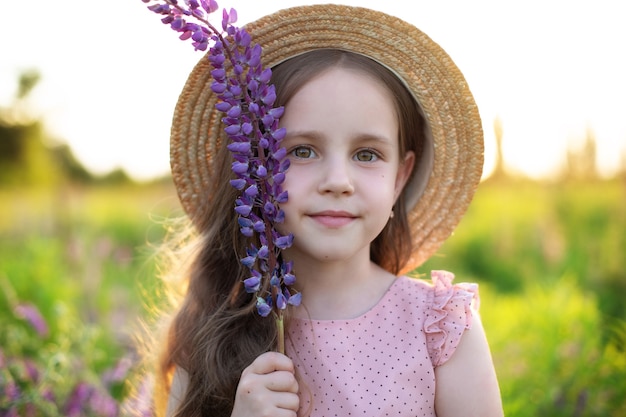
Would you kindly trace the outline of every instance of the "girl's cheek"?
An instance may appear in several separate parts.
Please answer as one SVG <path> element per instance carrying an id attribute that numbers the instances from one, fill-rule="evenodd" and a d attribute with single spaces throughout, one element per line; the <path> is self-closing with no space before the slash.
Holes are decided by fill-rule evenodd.
<path id="1" fill-rule="evenodd" d="M 277 231 L 282 235 L 286 235 L 293 232 L 289 230 L 288 226 L 284 223 L 279 223 L 281 224 L 276 223 L 274 226 Z"/>

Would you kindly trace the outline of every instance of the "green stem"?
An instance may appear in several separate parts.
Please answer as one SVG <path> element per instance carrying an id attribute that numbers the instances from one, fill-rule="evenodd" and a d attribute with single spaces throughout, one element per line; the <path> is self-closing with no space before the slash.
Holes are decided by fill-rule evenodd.
<path id="1" fill-rule="evenodd" d="M 277 351 L 282 354 L 285 354 L 285 341 L 284 326 L 283 313 L 284 312 L 280 311 L 276 314 L 276 324 L 278 332 L 278 336 Z"/>

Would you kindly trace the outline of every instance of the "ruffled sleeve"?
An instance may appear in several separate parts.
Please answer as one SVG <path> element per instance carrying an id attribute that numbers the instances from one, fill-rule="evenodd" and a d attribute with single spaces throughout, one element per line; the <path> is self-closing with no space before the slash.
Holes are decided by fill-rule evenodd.
<path id="1" fill-rule="evenodd" d="M 432 289 L 428 300 L 429 306 L 424 324 L 424 328 L 426 335 L 428 352 L 434 367 L 442 365 L 452 356 L 458 345 L 465 330 L 471 328 L 472 320 L 472 306 L 478 311 L 479 305 L 478 285 L 468 283 L 452 284 L 454 277 L 452 273 L 444 271 L 431 271 Z"/>

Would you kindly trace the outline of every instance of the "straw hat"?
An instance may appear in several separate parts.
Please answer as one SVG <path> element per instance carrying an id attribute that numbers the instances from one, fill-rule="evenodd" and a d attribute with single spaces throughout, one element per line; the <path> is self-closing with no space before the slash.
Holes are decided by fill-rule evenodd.
<path id="1" fill-rule="evenodd" d="M 408 213 L 414 249 L 412 257 L 401 272 L 405 273 L 420 265 L 432 255 L 451 234 L 469 205 L 482 174 L 483 156 L 483 133 L 477 107 L 463 75 L 444 50 L 416 27 L 390 15 L 364 8 L 335 5 L 315 5 L 284 9 L 245 26 L 254 41 L 262 46 L 264 66 L 272 67 L 290 58 L 315 49 L 330 48 L 345 50 L 368 56 L 391 70 L 403 81 L 420 106 L 430 131 L 421 161 L 416 161 L 417 171 L 412 182 L 406 186 L 411 189 Z M 191 219 L 197 218 L 201 206 L 212 198 L 209 192 L 214 166 L 214 161 L 223 133 L 220 114 L 215 108 L 217 98 L 210 88 L 212 82 L 208 60 L 203 57 L 192 71 L 181 94 L 175 110 L 171 134 L 171 165 L 173 180 L 184 209 Z"/>

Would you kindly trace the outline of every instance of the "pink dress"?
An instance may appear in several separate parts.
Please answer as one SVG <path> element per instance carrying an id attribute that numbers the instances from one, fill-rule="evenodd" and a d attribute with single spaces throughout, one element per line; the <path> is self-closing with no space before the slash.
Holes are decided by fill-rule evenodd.
<path id="1" fill-rule="evenodd" d="M 299 415 L 315 417 L 352 416 L 436 416 L 434 407 L 435 391 L 434 368 L 446 362 L 454 352 L 465 329 L 470 329 L 472 319 L 471 304 L 477 309 L 479 300 L 476 284 L 452 284 L 453 274 L 441 271 L 432 271 L 432 284 L 422 280 L 405 277 L 398 277 L 383 297 L 371 310 L 354 319 L 313 321 L 304 319 L 294 319 L 290 326 L 287 353 L 295 363 L 301 382 L 301 409 Z"/>

